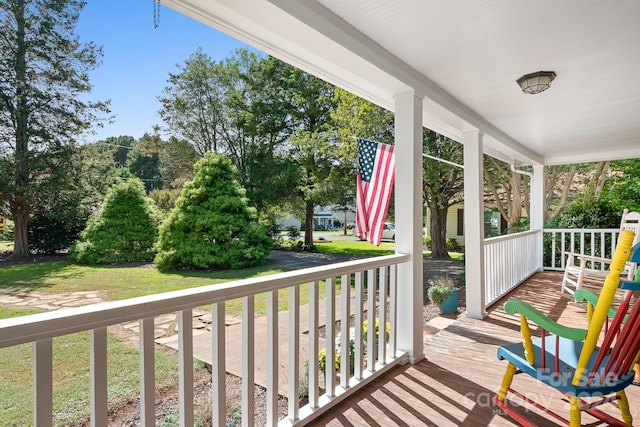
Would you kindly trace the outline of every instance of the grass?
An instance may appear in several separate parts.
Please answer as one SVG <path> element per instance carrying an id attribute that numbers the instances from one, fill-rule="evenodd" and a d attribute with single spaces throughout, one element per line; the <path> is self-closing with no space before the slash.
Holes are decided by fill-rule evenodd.
<path id="1" fill-rule="evenodd" d="M 154 268 L 99 266 L 76 265 L 66 261 L 30 264 L 0 268 L 0 289 L 11 291 L 36 291 L 42 293 L 57 294 L 78 291 L 96 291 L 109 300 L 120 300 L 141 296 L 222 283 L 252 277 L 264 276 L 284 271 L 284 270 L 265 267 L 215 272 L 183 272 L 163 273 Z M 241 317 L 242 301 L 238 299 L 226 302 L 226 315 Z M 266 314 L 266 294 L 260 294 L 255 296 L 255 315 L 260 316 Z M 279 310 L 286 310 L 288 306 L 288 289 L 281 289 L 278 294 L 278 302 Z M 300 285 L 300 304 L 308 303 L 308 284 Z M 325 291 L 324 286 L 320 286 L 320 296 L 324 297 Z M 204 310 L 209 306 L 203 306 Z"/>
<path id="2" fill-rule="evenodd" d="M 395 251 L 395 244 L 390 242 L 384 242 L 379 246 L 377 247 L 367 241 L 349 240 L 335 240 L 331 241 L 316 241 L 314 244 L 315 249 L 320 253 L 365 256 L 377 256 L 393 254 Z"/>
<path id="3" fill-rule="evenodd" d="M 79 265 L 66 261 L 17 265 L 0 269 L 0 283 L 4 283 L 1 288 L 12 291 L 36 291 L 44 293 L 61 293 L 77 291 L 100 291 L 109 299 L 117 300 L 220 283 L 252 277 L 277 273 L 284 270 L 262 267 L 238 270 L 207 272 L 188 271 L 164 273 L 154 268 L 145 268 L 126 266 L 91 266 Z"/>
<path id="4" fill-rule="evenodd" d="M 89 332 L 80 332 L 53 339 L 54 425 L 76 424 L 89 418 Z M 0 349 L 0 412 L 2 416 L 2 425 L 30 425 L 32 421 L 32 400 L 31 345 L 24 344 L 16 346 Z M 110 333 L 108 337 L 108 398 L 110 407 L 117 407 L 136 398 L 138 387 L 139 354 L 137 348 Z M 167 353 L 158 347 L 155 354 L 156 388 L 161 390 L 177 382 L 178 361 L 175 355 Z M 0 318 L 16 317 L 36 313 L 35 310 L 0 307 Z"/>
<path id="5" fill-rule="evenodd" d="M 209 272 L 181 272 L 163 273 L 154 268 L 145 268 L 125 266 L 83 266 L 64 261 L 56 261 L 12 266 L 0 268 L 0 289 L 12 291 L 35 291 L 43 293 L 63 293 L 77 291 L 99 291 L 104 298 L 116 300 L 201 286 L 277 273 L 283 270 L 263 267 L 231 271 Z M 54 338 L 54 395 L 55 425 L 65 425 L 81 422 L 87 419 L 89 408 L 89 332 L 82 332 Z M 31 346 L 27 344 L 0 349 L 0 411 L 3 415 L 2 423 L 9 425 L 30 425 L 32 415 L 31 364 Z M 110 333 L 108 337 L 109 355 L 109 407 L 117 407 L 124 402 L 135 399 L 138 387 L 138 348 Z M 367 242 L 335 240 L 330 242 L 316 244 L 316 249 L 322 253 L 368 256 L 376 256 L 394 253 L 394 244 L 385 242 L 376 247 Z M 177 381 L 177 357 L 157 348 L 156 353 L 156 388 L 159 390 Z M 35 310 L 0 307 L 0 319 L 34 314 Z M 241 299 L 226 302 L 226 315 L 241 316 Z M 256 316 L 265 314 L 266 295 L 262 294 L 255 297 Z M 279 290 L 279 310 L 288 308 L 288 289 Z M 300 304 L 308 303 L 308 285 L 300 285 Z M 320 295 L 324 296 L 326 286 L 320 286 Z"/>

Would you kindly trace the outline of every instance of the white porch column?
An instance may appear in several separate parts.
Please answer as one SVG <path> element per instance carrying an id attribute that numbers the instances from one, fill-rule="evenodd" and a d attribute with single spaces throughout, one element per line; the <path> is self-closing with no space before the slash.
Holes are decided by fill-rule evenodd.
<path id="1" fill-rule="evenodd" d="M 464 221 L 465 255 L 466 299 L 467 315 L 472 318 L 483 319 L 486 315 L 485 297 L 484 234 L 483 174 L 483 143 L 482 134 L 477 131 L 464 133 Z"/>
<path id="2" fill-rule="evenodd" d="M 422 246 L 422 131 L 422 98 L 413 92 L 398 94 L 395 98 L 395 205 L 396 243 L 396 252 L 411 255 L 409 263 L 400 265 L 398 271 L 398 349 L 408 351 L 411 363 L 416 363 L 424 358 L 423 343 L 423 269 Z"/>
<path id="3" fill-rule="evenodd" d="M 545 196 L 544 183 L 544 166 L 540 164 L 533 164 L 533 175 L 531 183 L 530 220 L 530 229 L 543 231 L 544 226 L 544 200 Z M 543 244 L 543 233 L 541 232 L 538 236 L 538 243 L 537 247 L 540 249 L 538 254 L 538 270 L 542 272 L 543 266 L 543 256 L 542 252 Z"/>

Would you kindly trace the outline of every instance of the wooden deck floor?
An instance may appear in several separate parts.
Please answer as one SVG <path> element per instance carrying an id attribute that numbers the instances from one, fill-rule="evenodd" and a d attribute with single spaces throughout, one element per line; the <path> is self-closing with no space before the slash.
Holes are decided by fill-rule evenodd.
<path id="1" fill-rule="evenodd" d="M 515 298 L 527 301 L 543 312 L 567 326 L 586 327 L 585 310 L 571 302 L 570 296 L 560 294 L 561 273 L 546 272 L 538 273 L 504 299 L 492 307 L 486 320 L 477 320 L 462 316 L 449 327 L 425 340 L 425 359 L 419 363 L 398 368 L 375 381 L 317 420 L 312 425 L 331 426 L 517 426 L 491 402 L 501 382 L 507 362 L 496 359 L 497 347 L 503 344 L 520 341 L 519 320 L 502 311 L 502 305 L 507 298 Z M 568 402 L 562 395 L 524 375 L 516 375 L 513 384 L 514 388 L 530 397 L 535 396 L 544 406 L 556 409 L 563 417 L 568 417 Z M 540 415 L 522 402 L 510 396 L 520 411 L 531 421 L 541 426 L 566 425 L 547 416 Z M 630 386 L 627 391 L 635 426 L 640 426 L 640 387 Z M 583 414 L 582 423 L 589 426 L 604 425 L 587 414 Z M 619 410 L 610 403 L 599 407 L 619 419 Z"/>

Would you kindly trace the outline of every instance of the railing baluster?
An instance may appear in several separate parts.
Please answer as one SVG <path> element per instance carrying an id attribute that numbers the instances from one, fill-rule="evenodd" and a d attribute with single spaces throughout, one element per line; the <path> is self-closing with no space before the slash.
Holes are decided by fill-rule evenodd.
<path id="1" fill-rule="evenodd" d="M 193 327 L 192 312 L 191 308 L 178 312 L 178 318 L 179 370 L 179 418 L 180 426 L 193 426 L 194 416 L 194 401 L 193 384 L 194 380 L 193 365 L 193 338 L 192 331 Z"/>
<path id="2" fill-rule="evenodd" d="M 331 277 L 326 279 L 326 290 L 325 294 L 326 302 L 325 336 L 326 350 L 325 381 L 326 395 L 331 398 L 335 396 L 335 311 L 335 291 L 334 278 Z"/>
<path id="3" fill-rule="evenodd" d="M 101 328 L 92 329 L 90 335 L 90 398 L 91 412 L 90 417 L 91 427 L 107 427 L 108 416 L 107 395 L 107 327 L 99 327 Z"/>
<path id="4" fill-rule="evenodd" d="M 541 231 L 534 230 L 515 234 L 485 239 L 484 249 L 485 259 L 485 298 L 487 306 L 496 301 L 533 273 L 538 270 L 539 255 L 533 255 L 537 251 L 541 251 L 538 242 Z M 531 253 L 532 255 L 526 257 L 518 255 L 524 253 Z"/>
<path id="5" fill-rule="evenodd" d="M 298 420 L 299 416 L 299 352 L 300 330 L 300 294 L 299 285 L 289 287 L 289 356 L 288 360 L 289 366 L 288 399 L 288 418 L 292 423 Z"/>
<path id="6" fill-rule="evenodd" d="M 214 427 L 222 427 L 226 426 L 226 356 L 225 333 L 225 303 L 221 302 L 212 304 L 212 393 L 213 397 L 212 418 L 212 423 Z"/>
<path id="7" fill-rule="evenodd" d="M 35 426 L 42 427 L 48 427 L 52 426 L 53 419 L 52 378 L 52 338 L 45 339 L 33 342 L 32 347 L 32 359 L 33 391 L 34 400 L 33 403 L 33 422 Z"/>
<path id="8" fill-rule="evenodd" d="M 557 233 L 556 232 L 552 232 L 551 245 L 551 264 L 552 268 L 555 268 L 556 262 L 556 237 Z"/>
<path id="9" fill-rule="evenodd" d="M 382 266 L 379 270 L 379 289 L 378 293 L 379 309 L 379 325 L 377 337 L 378 341 L 378 361 L 382 364 L 386 364 L 386 333 L 387 311 L 387 268 Z"/>
<path id="10" fill-rule="evenodd" d="M 390 290 L 389 301 L 390 310 L 389 317 L 390 326 L 389 343 L 389 352 L 391 357 L 395 359 L 397 346 L 397 266 L 390 266 L 389 285 Z"/>
<path id="11" fill-rule="evenodd" d="M 309 395 L 309 403 L 312 409 L 318 408 L 319 394 L 319 385 L 318 381 L 319 377 L 318 363 L 319 343 L 319 335 L 318 331 L 319 325 L 319 286 L 318 281 L 313 281 L 309 286 L 309 353 L 308 357 L 309 363 L 308 373 Z"/>
<path id="12" fill-rule="evenodd" d="M 354 377 L 359 380 L 363 378 L 363 330 L 362 326 L 363 320 L 363 294 L 364 276 L 362 271 L 355 272 L 355 306 L 354 310 L 355 314 L 354 318 L 355 340 L 354 347 L 355 345 L 354 354 Z"/>
<path id="13" fill-rule="evenodd" d="M 139 324 L 140 350 L 140 414 L 141 418 L 140 425 L 147 427 L 151 427 L 155 426 L 155 370 L 154 325 L 154 317 L 140 319 Z"/>
<path id="14" fill-rule="evenodd" d="M 367 370 L 373 372 L 375 369 L 375 307 L 376 294 L 375 296 L 376 288 L 376 269 L 368 269 L 367 296 L 367 322 L 368 326 L 367 335 Z"/>
<path id="15" fill-rule="evenodd" d="M 245 427 L 252 427 L 254 424 L 254 400 L 255 390 L 254 371 L 255 365 L 254 360 L 255 356 L 254 345 L 254 296 L 247 296 L 243 298 L 242 309 L 242 345 L 243 349 L 242 372 L 242 425 Z"/>
<path id="16" fill-rule="evenodd" d="M 267 427 L 275 427 L 278 422 L 278 370 L 279 366 L 278 359 L 278 336 L 279 332 L 278 327 L 278 290 L 267 292 L 267 387 Z"/>
<path id="17" fill-rule="evenodd" d="M 341 379 L 340 384 L 344 389 L 348 388 L 350 374 L 351 370 L 350 353 L 350 275 L 342 275 L 341 278 L 341 357 Z"/>

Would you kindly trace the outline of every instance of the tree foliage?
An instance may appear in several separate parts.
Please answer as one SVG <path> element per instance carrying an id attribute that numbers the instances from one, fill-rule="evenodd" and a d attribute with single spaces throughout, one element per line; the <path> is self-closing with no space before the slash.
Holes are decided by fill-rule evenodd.
<path id="1" fill-rule="evenodd" d="M 102 50 L 92 43 L 82 43 L 74 33 L 79 13 L 86 2 L 79 0 L 7 0 L 0 3 L 0 103 L 0 197 L 1 204 L 7 206 L 15 223 L 14 257 L 28 256 L 28 235 L 29 221 L 34 208 L 50 202 L 43 194 L 45 188 L 66 174 L 73 166 L 54 160 L 65 155 L 63 147 L 72 144 L 75 138 L 100 120 L 99 114 L 108 112 L 106 102 L 86 101 L 83 95 L 92 90 L 87 73 L 98 66 Z"/>
<path id="2" fill-rule="evenodd" d="M 209 153 L 194 165 L 194 180 L 185 184 L 175 207 L 160 227 L 155 263 L 163 270 L 186 268 L 191 269 L 236 269 L 255 266 L 263 264 L 270 253 L 271 241 L 267 234 L 267 229 L 257 223 L 255 211 L 248 206 L 244 190 L 234 178 L 236 172 L 229 159 L 221 155 Z"/>
<path id="3" fill-rule="evenodd" d="M 640 211 L 640 181 L 638 177 L 640 174 L 640 159 L 629 159 L 625 160 L 611 162 L 610 166 L 611 170 L 611 176 L 606 182 L 603 187 L 602 198 L 619 207 L 627 208 L 631 211 Z"/>
<path id="4" fill-rule="evenodd" d="M 608 200 L 602 199 L 595 199 L 591 197 L 580 197 L 570 204 L 547 225 L 551 228 L 619 228 L 622 215 L 623 207 L 615 205 Z"/>
<path id="5" fill-rule="evenodd" d="M 272 208 L 290 203 L 299 177 L 297 166 L 287 154 L 285 143 L 293 128 L 290 93 L 287 89 L 292 67 L 274 58 L 260 56 L 245 49 L 240 49 L 220 63 L 215 62 L 200 50 L 189 57 L 178 73 L 171 74 L 163 97 L 159 98 L 162 105 L 160 114 L 170 131 L 192 144 L 197 154 L 203 156 L 209 152 L 226 154 L 236 168 L 238 181 L 246 190 L 250 202 L 264 218 Z"/>
<path id="6" fill-rule="evenodd" d="M 67 172 L 62 176 L 52 175 L 53 180 L 43 187 L 41 195 L 48 202 L 34 206 L 31 214 L 29 232 L 29 248 L 31 253 L 43 253 L 50 254 L 67 249 L 78 238 L 79 234 L 85 227 L 93 208 L 101 202 L 109 188 L 115 181 L 115 177 L 109 174 L 112 162 L 110 153 L 101 150 L 101 146 L 96 144 L 89 144 L 79 147 L 68 146 L 61 149 L 59 155 L 52 158 L 48 162 L 60 162 L 66 165 L 73 165 L 73 168 L 63 168 Z M 52 165 L 50 169 L 54 169 L 58 166 Z"/>
<path id="7" fill-rule="evenodd" d="M 80 263 L 91 264 L 122 263 L 128 262 L 149 261 L 153 259 L 155 254 L 153 248 L 156 241 L 158 224 L 156 207 L 150 199 L 146 197 L 144 187 L 141 181 L 137 179 L 132 179 L 125 181 L 121 181 L 109 190 L 99 211 L 89 219 L 87 226 L 82 232 L 79 240 L 69 249 L 69 258 Z"/>

